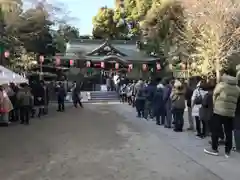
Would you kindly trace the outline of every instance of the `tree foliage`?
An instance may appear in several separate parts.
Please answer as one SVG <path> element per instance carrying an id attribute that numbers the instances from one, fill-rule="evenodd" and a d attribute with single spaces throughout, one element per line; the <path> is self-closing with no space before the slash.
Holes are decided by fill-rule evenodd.
<path id="1" fill-rule="evenodd" d="M 195 0 L 191 2 L 195 4 L 193 5 L 186 2 L 184 4 L 186 11 L 188 15 L 187 18 L 188 26 L 186 26 L 186 30 L 181 34 L 182 38 L 182 43 L 180 44 L 187 46 L 187 52 L 189 61 L 195 65 L 190 68 L 192 74 L 196 73 L 197 74 L 209 75 L 216 74 L 219 79 L 220 71 L 226 67 L 232 66 L 234 68 L 239 62 L 240 49 L 239 45 L 240 21 L 240 7 L 238 3 L 231 0 L 214 0 L 210 1 L 200 0 Z"/>
<path id="2" fill-rule="evenodd" d="M 120 18 L 120 13 L 119 11 L 115 11 L 112 9 L 107 7 L 103 7 L 101 8 L 100 8 L 96 16 L 93 17 L 93 36 L 96 38 L 109 38 L 113 39 L 114 38 L 118 38 L 125 29 L 125 26 L 122 26 L 122 24 L 119 24 Z"/>
<path id="3" fill-rule="evenodd" d="M 65 43 L 70 39 L 79 37 L 79 33 L 78 29 L 64 23 L 62 26 L 64 19 L 60 19 L 58 14 L 61 14 L 63 18 L 64 10 L 56 5 L 54 4 L 49 4 L 48 1 L 42 0 L 43 1 L 32 0 L 31 3 L 32 5 L 30 9 L 23 10 L 23 5 L 22 0 L 11 0 L 12 4 L 9 9 L 2 10 L 2 17 L 0 22 L 1 28 L 4 25 L 3 31 L 1 31 L 1 41 L 4 41 L 4 47 L 9 51 L 11 56 L 8 63 L 13 66 L 22 64 L 21 65 L 26 68 L 26 64 L 29 64 L 29 59 L 36 59 L 38 55 L 51 56 L 58 52 L 64 53 L 65 49 Z M 52 29 L 52 25 L 59 25 L 59 29 L 57 31 Z M 27 53 L 30 57 L 26 58 Z M 4 3 L 6 1 L 0 2 L 0 3 Z"/>
<path id="4" fill-rule="evenodd" d="M 105 39 L 109 33 L 111 38 L 119 38 L 121 34 L 129 37 L 141 35 L 142 45 L 141 47 L 150 54 L 158 55 L 163 55 L 168 59 L 170 63 L 180 63 L 188 67 L 190 74 L 197 75 L 208 75 L 212 73 L 218 74 L 223 69 L 228 66 L 236 67 L 234 66 L 239 63 L 240 51 L 239 40 L 240 26 L 240 7 L 238 1 L 228 0 L 177 0 L 124 0 L 124 12 L 121 12 L 117 6 L 116 10 L 106 8 L 101 10 L 94 18 L 94 35 Z M 123 31 L 118 28 L 119 21 L 123 25 L 128 25 L 127 30 Z M 125 22 L 121 22 L 121 18 L 125 18 Z"/>
<path id="5" fill-rule="evenodd" d="M 148 11 L 144 19 L 141 23 L 141 27 L 143 32 L 143 36 L 147 41 L 149 45 L 149 46 L 146 47 L 151 51 L 158 54 L 160 53 L 167 57 L 171 51 L 171 47 L 175 45 L 178 40 L 178 34 L 184 27 L 184 10 L 182 6 L 178 1 L 170 0 L 157 0 L 159 1 L 155 1 L 151 2 L 153 3 L 151 7 Z M 150 44 L 154 44 L 154 48 L 152 49 L 153 46 Z"/>

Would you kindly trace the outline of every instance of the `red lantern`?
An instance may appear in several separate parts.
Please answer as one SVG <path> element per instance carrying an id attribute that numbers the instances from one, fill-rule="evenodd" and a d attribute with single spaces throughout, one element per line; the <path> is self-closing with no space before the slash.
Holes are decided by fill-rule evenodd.
<path id="1" fill-rule="evenodd" d="M 91 62 L 89 61 L 87 61 L 86 64 L 87 67 L 91 67 Z"/>
<path id="2" fill-rule="evenodd" d="M 142 68 L 145 72 L 147 69 L 147 64 L 143 64 L 142 67 Z"/>
<path id="3" fill-rule="evenodd" d="M 40 63 L 43 63 L 44 61 L 44 56 L 42 55 L 40 55 L 39 58 Z"/>
<path id="4" fill-rule="evenodd" d="M 128 71 L 130 72 L 133 68 L 133 64 L 129 64 L 128 67 Z"/>
<path id="5" fill-rule="evenodd" d="M 71 67 L 72 66 L 74 65 L 74 60 L 70 60 L 69 62 Z"/>
<path id="6" fill-rule="evenodd" d="M 56 57 L 55 63 L 57 66 L 60 65 L 60 57 Z"/>
<path id="7" fill-rule="evenodd" d="M 161 64 L 160 63 L 156 63 L 156 66 L 157 70 L 161 70 Z"/>
<path id="8" fill-rule="evenodd" d="M 119 63 L 115 63 L 115 69 L 119 69 Z"/>
<path id="9" fill-rule="evenodd" d="M 101 68 L 105 68 L 105 63 L 103 62 L 101 62 Z"/>
<path id="10" fill-rule="evenodd" d="M 9 51 L 5 51 L 4 53 L 4 57 L 7 58 L 10 56 L 10 52 Z"/>

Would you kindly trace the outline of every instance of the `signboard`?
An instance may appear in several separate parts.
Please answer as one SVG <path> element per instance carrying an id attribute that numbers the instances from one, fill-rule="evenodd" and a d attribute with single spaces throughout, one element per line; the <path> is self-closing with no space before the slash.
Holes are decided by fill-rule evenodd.
<path id="1" fill-rule="evenodd" d="M 100 91 L 102 91 L 106 92 L 107 90 L 107 85 L 100 85 Z"/>
<path id="2" fill-rule="evenodd" d="M 81 91 L 81 102 L 88 102 L 89 100 L 90 98 L 91 100 L 90 93 L 91 92 L 87 92 L 83 91 L 82 93 Z"/>
<path id="3" fill-rule="evenodd" d="M 88 102 L 89 100 L 90 98 L 91 100 L 90 93 L 90 92 L 83 91 L 83 93 L 82 91 L 80 95 L 81 101 L 82 102 Z M 72 97 L 72 92 L 68 92 L 66 97 L 66 101 L 71 102 L 73 102 Z"/>
<path id="4" fill-rule="evenodd" d="M 188 71 L 186 70 L 174 70 L 173 72 L 173 76 L 176 78 L 188 78 Z"/>

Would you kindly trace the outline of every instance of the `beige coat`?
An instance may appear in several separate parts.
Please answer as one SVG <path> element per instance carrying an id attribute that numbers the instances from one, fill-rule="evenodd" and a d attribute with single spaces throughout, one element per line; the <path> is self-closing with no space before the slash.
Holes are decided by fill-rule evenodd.
<path id="1" fill-rule="evenodd" d="M 173 89 L 170 97 L 171 98 L 172 108 L 173 109 L 185 109 L 185 90 L 183 87 L 180 91 L 179 86 L 183 86 L 181 84 L 180 85 L 176 87 L 176 85 Z"/>
<path id="2" fill-rule="evenodd" d="M 238 98 L 240 94 L 240 90 L 238 86 L 237 88 L 237 81 L 236 77 L 229 76 L 227 75 L 223 75 L 222 78 L 222 82 L 219 83 L 215 88 L 213 94 L 213 106 L 214 113 L 222 116 L 233 117 L 235 116 L 235 114 Z"/>
<path id="3" fill-rule="evenodd" d="M 0 91 L 0 105 L 1 109 L 3 109 L 6 113 L 10 112 L 13 108 L 13 106 L 6 92 L 3 90 L 4 91 Z"/>

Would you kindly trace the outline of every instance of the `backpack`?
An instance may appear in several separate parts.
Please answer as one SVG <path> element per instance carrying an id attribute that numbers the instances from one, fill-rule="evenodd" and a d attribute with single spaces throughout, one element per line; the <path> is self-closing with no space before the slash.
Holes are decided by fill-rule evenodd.
<path id="1" fill-rule="evenodd" d="M 197 105 L 198 105 L 202 104 L 203 98 L 200 92 L 199 87 L 197 90 L 198 92 L 194 100 L 194 104 Z"/>
<path id="2" fill-rule="evenodd" d="M 211 96 L 213 95 L 208 92 L 207 95 L 206 93 L 202 100 L 202 107 L 206 108 L 213 107 L 213 98 L 212 100 L 213 97 Z"/>

